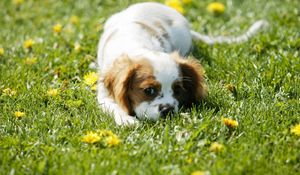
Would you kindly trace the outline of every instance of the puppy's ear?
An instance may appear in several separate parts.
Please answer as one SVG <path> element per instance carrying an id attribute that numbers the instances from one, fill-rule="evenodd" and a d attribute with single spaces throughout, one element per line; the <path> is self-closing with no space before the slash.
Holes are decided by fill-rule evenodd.
<path id="1" fill-rule="evenodd" d="M 194 58 L 182 58 L 177 54 L 179 53 L 173 53 L 173 57 L 177 62 L 179 66 L 181 72 L 181 76 L 183 81 L 183 86 L 186 92 L 187 92 L 186 95 L 185 106 L 189 107 L 194 103 L 198 103 L 200 102 L 206 97 L 207 93 L 207 89 L 204 77 L 204 71 L 201 64 L 200 65 L 199 61 Z"/>
<path id="2" fill-rule="evenodd" d="M 109 93 L 122 108 L 130 115 L 134 115 L 133 106 L 132 108 L 132 103 L 128 95 L 128 92 L 132 85 L 132 82 L 134 78 L 139 65 L 134 63 L 127 55 L 122 55 L 120 59 L 119 57 L 113 64 L 113 65 L 105 75 L 104 78 L 104 86 L 108 89 Z"/>

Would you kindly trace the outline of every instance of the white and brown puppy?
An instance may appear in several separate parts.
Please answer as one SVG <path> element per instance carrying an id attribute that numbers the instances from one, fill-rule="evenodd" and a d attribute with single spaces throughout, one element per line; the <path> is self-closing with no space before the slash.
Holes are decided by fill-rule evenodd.
<path id="1" fill-rule="evenodd" d="M 192 36 L 209 44 L 217 42 L 238 42 L 253 35 L 262 24 L 253 25 L 243 36 L 232 38 L 211 38 L 200 34 L 190 30 L 188 22 L 184 17 L 173 9 L 158 3 L 148 2 L 133 5 L 123 11 L 116 14 L 109 18 L 104 27 L 104 32 L 101 38 L 98 48 L 98 62 L 100 77 L 97 96 L 100 106 L 103 110 L 111 113 L 114 117 L 116 123 L 120 125 L 136 123 L 140 119 L 147 119 L 156 120 L 160 117 L 164 117 L 169 114 L 177 111 L 183 106 L 189 107 L 194 103 L 200 102 L 206 95 L 206 87 L 202 67 L 198 61 L 192 58 L 186 59 L 184 58 L 190 50 L 192 45 Z"/>

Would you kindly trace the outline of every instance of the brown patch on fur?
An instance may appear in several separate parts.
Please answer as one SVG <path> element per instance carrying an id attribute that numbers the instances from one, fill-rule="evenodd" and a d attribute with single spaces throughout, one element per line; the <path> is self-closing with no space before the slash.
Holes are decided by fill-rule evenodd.
<path id="1" fill-rule="evenodd" d="M 178 79 L 180 80 L 176 81 L 172 84 L 173 96 L 174 97 L 176 98 L 179 103 L 179 105 L 180 107 L 187 103 L 187 98 L 186 94 L 188 93 L 184 86 L 182 79 Z"/>
<path id="2" fill-rule="evenodd" d="M 181 83 L 179 88 L 180 92 L 179 95 L 175 96 L 179 102 L 181 106 L 190 107 L 194 103 L 198 103 L 202 101 L 206 96 L 207 94 L 207 90 L 204 77 L 204 73 L 203 69 L 201 65 L 196 59 L 192 58 L 184 59 L 180 57 L 178 53 L 173 53 L 173 58 L 175 59 L 179 66 L 181 73 Z M 174 91 L 174 86 L 177 84 L 174 84 L 173 89 Z"/>
<path id="3" fill-rule="evenodd" d="M 149 102 L 151 101 L 157 96 L 161 89 L 161 85 L 157 80 L 156 82 L 155 78 L 152 73 L 146 72 L 144 71 L 146 70 L 137 70 L 137 72 L 133 80 L 132 86 L 128 94 L 130 98 L 131 100 L 132 98 L 132 105 L 135 107 L 141 103 L 147 101 L 145 102 Z M 147 87 L 148 89 L 150 87 L 155 89 L 155 94 L 150 96 L 146 95 L 144 91 Z"/>
<path id="4" fill-rule="evenodd" d="M 134 64 L 135 63 L 131 60 L 130 60 L 128 56 L 124 55 L 123 54 L 122 58 L 117 59 L 113 64 L 109 71 L 105 74 L 104 79 L 104 85 L 109 92 L 109 93 L 115 100 L 128 114 L 132 114 L 133 112 L 130 99 L 129 99 L 127 95 L 128 87 L 131 83 L 131 79 L 130 77 L 134 76 L 136 68 L 137 69 L 138 69 L 138 65 Z"/>
<path id="5" fill-rule="evenodd" d="M 160 83 L 156 81 L 153 75 L 153 69 L 150 63 L 145 59 L 138 59 L 132 60 L 127 56 L 123 54 L 122 58 L 117 59 L 113 64 L 111 68 L 106 74 L 104 78 L 104 86 L 108 89 L 109 93 L 122 108 L 130 115 L 135 115 L 134 110 L 135 107 L 142 102 L 154 100 L 155 96 L 148 96 L 144 93 L 144 89 L 151 87 L 156 88 L 158 93 L 160 90 Z"/>

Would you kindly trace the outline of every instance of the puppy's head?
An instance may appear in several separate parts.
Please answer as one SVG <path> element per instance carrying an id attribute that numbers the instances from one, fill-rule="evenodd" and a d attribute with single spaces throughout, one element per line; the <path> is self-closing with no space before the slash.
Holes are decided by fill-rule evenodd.
<path id="1" fill-rule="evenodd" d="M 178 111 L 180 107 L 189 107 L 194 103 L 200 102 L 206 96 L 206 87 L 204 81 L 202 66 L 195 59 L 183 59 L 176 53 L 174 54 L 160 54 L 148 56 L 147 58 L 130 58 L 127 56 L 123 56 L 116 61 L 114 63 L 112 67 L 106 74 L 104 80 L 104 86 L 108 89 L 109 93 L 122 108 L 130 115 L 135 115 L 141 119 L 148 118 L 146 119 L 156 120 L 160 117 L 166 117 L 167 115 Z"/>

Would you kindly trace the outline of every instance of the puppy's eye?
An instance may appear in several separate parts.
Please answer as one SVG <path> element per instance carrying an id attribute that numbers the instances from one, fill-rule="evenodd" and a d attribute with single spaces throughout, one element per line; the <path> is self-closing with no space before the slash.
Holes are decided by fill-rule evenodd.
<path id="1" fill-rule="evenodd" d="M 152 87 L 151 87 L 144 89 L 144 93 L 148 96 L 152 96 L 156 94 L 156 89 Z"/>

